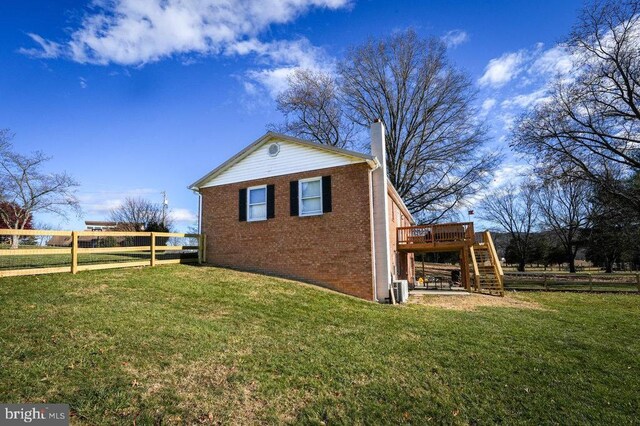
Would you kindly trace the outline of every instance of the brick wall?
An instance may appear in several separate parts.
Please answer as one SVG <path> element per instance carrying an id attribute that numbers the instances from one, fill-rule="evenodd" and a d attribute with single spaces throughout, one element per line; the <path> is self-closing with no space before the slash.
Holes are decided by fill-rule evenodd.
<path id="1" fill-rule="evenodd" d="M 219 186 L 202 189 L 202 230 L 207 236 L 207 262 L 216 265 L 288 277 L 318 284 L 345 293 L 369 300 L 374 299 L 370 207 L 369 166 L 365 163 L 356 164 Z M 302 217 L 290 216 L 289 181 L 331 175 L 332 187 L 332 211 L 318 216 Z M 238 216 L 238 199 L 239 189 L 264 184 L 275 184 L 275 218 L 256 222 L 240 222 Z"/>

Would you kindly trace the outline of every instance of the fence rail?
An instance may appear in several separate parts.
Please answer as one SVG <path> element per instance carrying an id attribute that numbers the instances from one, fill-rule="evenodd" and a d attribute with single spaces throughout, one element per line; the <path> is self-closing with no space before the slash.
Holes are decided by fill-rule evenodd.
<path id="1" fill-rule="evenodd" d="M 640 293 L 640 273 L 615 273 L 611 274 L 593 273 L 575 273 L 570 274 L 564 273 L 534 272 L 505 272 L 504 281 L 505 289 L 510 290 L 520 290 L 529 291 L 533 290 L 542 291 L 569 291 L 592 292 L 636 292 Z"/>
<path id="2" fill-rule="evenodd" d="M 11 229 L 0 229 L 0 277 L 70 272 L 74 274 L 80 271 L 141 266 L 152 266 L 175 263 L 203 263 L 205 256 L 205 234 L 196 234 L 153 232 L 87 231 L 15 230 Z"/>

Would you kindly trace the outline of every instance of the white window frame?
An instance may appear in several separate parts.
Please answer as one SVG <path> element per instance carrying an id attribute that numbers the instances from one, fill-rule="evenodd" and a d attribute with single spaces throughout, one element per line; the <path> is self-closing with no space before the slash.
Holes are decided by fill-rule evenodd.
<path id="1" fill-rule="evenodd" d="M 246 213 L 248 222 L 261 221 L 267 220 L 267 207 L 268 202 L 267 185 L 258 185 L 260 186 L 255 186 L 247 188 L 247 200 Z M 260 189 L 264 189 L 265 193 L 265 203 L 257 203 L 251 204 L 250 201 L 250 197 L 251 191 Z M 251 218 L 251 206 L 263 205 L 264 204 L 265 208 L 265 212 L 264 217 L 256 218 Z"/>
<path id="2" fill-rule="evenodd" d="M 299 212 L 299 216 L 313 216 L 322 215 L 323 213 L 322 181 L 322 177 L 314 177 L 312 178 L 302 179 L 298 181 L 298 194 Z M 320 210 L 312 212 L 304 213 L 303 210 L 303 198 L 302 183 L 312 182 L 315 181 L 320 181 L 320 192 L 319 197 L 308 197 L 304 199 L 308 199 L 319 198 L 320 200 Z"/>

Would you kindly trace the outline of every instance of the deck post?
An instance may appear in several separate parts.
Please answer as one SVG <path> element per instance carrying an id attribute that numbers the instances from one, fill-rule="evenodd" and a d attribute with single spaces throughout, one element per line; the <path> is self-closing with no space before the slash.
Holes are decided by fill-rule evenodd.
<path id="1" fill-rule="evenodd" d="M 460 266 L 461 264 L 461 280 L 464 288 L 468 291 L 470 291 L 469 276 L 469 269 L 468 250 L 465 248 L 461 250 L 460 257 L 461 261 Z"/>

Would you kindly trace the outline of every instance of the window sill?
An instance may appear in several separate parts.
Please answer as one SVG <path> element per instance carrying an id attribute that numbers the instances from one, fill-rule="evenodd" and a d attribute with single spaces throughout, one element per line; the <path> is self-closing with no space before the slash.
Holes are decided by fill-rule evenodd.
<path id="1" fill-rule="evenodd" d="M 315 213 L 303 213 L 299 214 L 299 217 L 305 217 L 322 216 L 323 214 L 323 212 L 319 212 Z"/>

